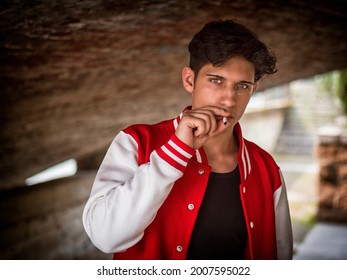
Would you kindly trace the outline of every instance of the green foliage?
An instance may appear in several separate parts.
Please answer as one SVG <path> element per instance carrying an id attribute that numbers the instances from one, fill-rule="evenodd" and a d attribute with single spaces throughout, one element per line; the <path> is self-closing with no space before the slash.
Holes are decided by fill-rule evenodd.
<path id="1" fill-rule="evenodd" d="M 331 72 L 321 75 L 317 78 L 318 81 L 324 89 L 336 96 L 339 100 L 341 104 L 344 114 L 347 115 L 347 69 L 343 69 L 345 70 L 340 70 Z"/>

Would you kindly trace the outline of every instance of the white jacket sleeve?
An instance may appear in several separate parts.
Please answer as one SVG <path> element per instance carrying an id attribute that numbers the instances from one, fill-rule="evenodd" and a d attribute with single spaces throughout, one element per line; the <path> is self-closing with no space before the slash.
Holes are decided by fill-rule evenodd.
<path id="1" fill-rule="evenodd" d="M 192 155 L 173 144 L 171 140 L 162 147 L 150 155 L 150 161 L 146 164 L 139 166 L 137 158 L 137 151 L 138 147 L 136 142 L 130 135 L 120 132 L 111 144 L 99 169 L 94 182 L 90 196 L 85 206 L 83 213 L 83 225 L 89 237 L 95 246 L 105 253 L 111 253 L 123 251 L 137 243 L 143 237 L 144 231 L 153 220 L 158 210 L 169 194 L 175 181 L 183 175 L 182 170 L 176 168 L 161 156 L 159 156 L 158 152 L 176 160 L 180 160 L 180 164 L 184 166 Z M 181 154 L 179 159 L 165 148 L 170 144 L 174 147 L 176 153 Z"/>
<path id="2" fill-rule="evenodd" d="M 282 184 L 280 188 L 275 191 L 274 196 L 274 201 L 276 225 L 276 233 L 277 251 L 278 259 L 286 260 L 287 259 L 292 259 L 293 255 L 293 236 L 292 229 L 291 220 L 288 202 L 286 188 L 284 180 L 281 171 L 280 173 Z"/>

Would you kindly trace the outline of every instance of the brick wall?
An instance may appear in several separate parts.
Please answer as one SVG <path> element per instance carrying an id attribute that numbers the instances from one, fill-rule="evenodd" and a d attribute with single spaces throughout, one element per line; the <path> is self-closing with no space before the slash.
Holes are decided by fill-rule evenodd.
<path id="1" fill-rule="evenodd" d="M 321 133 L 316 148 L 316 154 L 320 167 L 318 192 L 319 190 L 319 204 L 317 218 L 321 220 L 339 222 L 347 222 L 347 139 L 347 135 L 343 130 L 337 129 L 337 130 Z"/>

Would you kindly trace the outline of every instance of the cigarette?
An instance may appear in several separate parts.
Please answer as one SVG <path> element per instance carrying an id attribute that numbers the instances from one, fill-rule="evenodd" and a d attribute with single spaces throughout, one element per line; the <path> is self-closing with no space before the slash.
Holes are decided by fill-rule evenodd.
<path id="1" fill-rule="evenodd" d="M 227 117 L 223 117 L 223 123 L 226 127 L 227 123 Z"/>

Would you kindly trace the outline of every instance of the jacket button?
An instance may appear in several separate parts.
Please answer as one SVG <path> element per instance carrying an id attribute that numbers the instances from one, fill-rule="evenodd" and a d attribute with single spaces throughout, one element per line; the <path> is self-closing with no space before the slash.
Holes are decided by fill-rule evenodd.
<path id="1" fill-rule="evenodd" d="M 204 170 L 203 169 L 199 169 L 198 174 L 200 175 L 204 174 Z"/>
<path id="2" fill-rule="evenodd" d="M 254 226 L 253 222 L 251 220 L 250 225 L 250 227 L 253 228 Z"/>
<path id="3" fill-rule="evenodd" d="M 194 208 L 194 204 L 188 204 L 188 208 L 189 210 L 193 210 Z"/>
<path id="4" fill-rule="evenodd" d="M 183 249 L 182 246 L 177 246 L 176 249 L 177 252 L 182 252 Z"/>

